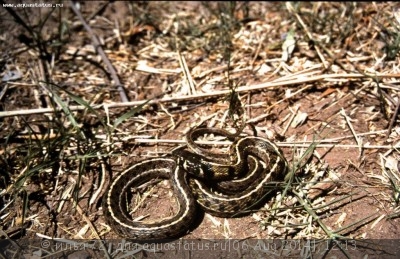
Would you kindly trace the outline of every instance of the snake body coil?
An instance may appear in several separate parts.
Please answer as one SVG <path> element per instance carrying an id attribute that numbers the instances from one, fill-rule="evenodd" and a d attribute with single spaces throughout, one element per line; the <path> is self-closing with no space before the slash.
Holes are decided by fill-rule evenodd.
<path id="1" fill-rule="evenodd" d="M 130 238 L 145 240 L 162 239 L 184 234 L 187 231 L 186 226 L 190 225 L 195 216 L 196 208 L 196 202 L 187 184 L 186 174 L 177 166 L 175 158 L 156 158 L 140 162 L 134 165 L 123 172 L 113 181 L 103 201 L 104 214 L 108 223 L 119 235 Z M 166 219 L 161 222 L 143 223 L 133 221 L 126 208 L 125 200 L 124 196 L 130 187 L 138 186 L 146 182 L 160 178 L 171 179 L 173 190 L 179 201 L 179 212 L 172 218 Z"/>
<path id="2" fill-rule="evenodd" d="M 123 172 L 112 182 L 106 195 L 103 199 L 103 206 L 104 214 L 108 224 L 120 235 L 129 238 L 144 240 L 151 240 L 177 237 L 185 234 L 195 218 L 197 203 L 206 211 L 213 215 L 223 217 L 232 217 L 244 212 L 271 191 L 268 185 L 274 182 L 283 180 L 287 170 L 287 162 L 276 145 L 265 139 L 257 137 L 244 137 L 237 140 L 232 144 L 228 155 L 220 155 L 216 158 L 209 158 L 213 154 L 200 148 L 194 150 L 197 154 L 184 150 L 176 151 L 173 156 L 148 159 L 134 165 Z M 172 217 L 155 222 L 143 222 L 133 221 L 127 210 L 124 198 L 129 189 L 158 178 L 170 179 L 174 193 L 178 200 L 179 208 L 178 212 Z M 189 148 L 193 149 L 192 137 L 189 133 L 187 139 Z M 219 134 L 230 137 L 224 130 L 219 130 Z"/>

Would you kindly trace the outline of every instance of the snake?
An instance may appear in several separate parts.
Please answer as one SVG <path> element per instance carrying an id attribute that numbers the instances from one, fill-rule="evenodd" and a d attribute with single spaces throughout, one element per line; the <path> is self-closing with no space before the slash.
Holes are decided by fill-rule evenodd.
<path id="1" fill-rule="evenodd" d="M 240 137 L 223 129 L 213 128 L 206 128 L 202 129 L 192 129 L 186 135 L 187 148 L 179 148 L 166 156 L 146 159 L 135 164 L 125 170 L 112 181 L 103 198 L 103 211 L 107 224 L 120 236 L 131 239 L 149 241 L 175 238 L 188 233 L 196 218 L 199 208 L 212 215 L 220 217 L 233 217 L 245 213 L 266 196 L 272 190 L 276 189 L 275 183 L 283 181 L 287 171 L 287 161 L 277 146 L 272 142 L 264 138 L 253 136 Z M 175 196 L 178 202 L 178 210 L 173 216 L 154 221 L 140 221 L 134 220 L 128 211 L 126 203 L 126 195 L 131 189 L 150 182 L 155 179 L 166 179 L 170 181 Z M 227 154 L 220 154 L 212 152 L 197 145 L 193 140 L 205 133 L 213 133 L 225 136 L 233 141 Z"/>

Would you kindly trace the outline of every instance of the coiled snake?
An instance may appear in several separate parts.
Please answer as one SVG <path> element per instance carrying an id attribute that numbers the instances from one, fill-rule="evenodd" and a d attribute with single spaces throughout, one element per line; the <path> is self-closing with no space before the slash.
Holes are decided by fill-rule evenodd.
<path id="1" fill-rule="evenodd" d="M 199 205 L 205 211 L 213 215 L 221 217 L 233 217 L 246 210 L 261 199 L 270 191 L 266 186 L 270 183 L 283 180 L 287 171 L 287 162 L 276 145 L 268 140 L 263 138 L 250 136 L 236 139 L 230 147 L 229 154 L 215 154 L 201 148 L 194 143 L 193 138 L 199 135 L 207 133 L 214 133 L 231 138 L 232 134 L 225 130 L 213 128 L 206 128 L 188 131 L 186 138 L 189 149 L 176 149 L 170 156 L 148 159 L 135 164 L 121 173 L 111 184 L 103 199 L 103 209 L 106 220 L 113 230 L 123 237 L 142 240 L 150 240 L 170 238 L 181 236 L 188 232 L 189 227 L 193 222 Z M 155 222 L 145 222 L 133 221 L 127 210 L 124 196 L 131 188 L 136 187 L 152 180 L 162 178 L 169 179 L 179 206 L 178 212 L 174 216 Z"/>

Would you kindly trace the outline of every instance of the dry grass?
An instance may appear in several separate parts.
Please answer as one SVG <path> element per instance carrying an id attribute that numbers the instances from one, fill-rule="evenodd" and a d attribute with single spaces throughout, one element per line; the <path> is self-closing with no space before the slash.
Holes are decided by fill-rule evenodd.
<path id="1" fill-rule="evenodd" d="M 164 154 L 183 142 L 183 135 L 191 127 L 205 123 L 211 127 L 232 127 L 230 116 L 238 103 L 243 104 L 248 124 L 252 124 L 260 136 L 275 139 L 290 163 L 291 169 L 280 191 L 262 208 L 244 219 L 220 219 L 208 216 L 187 238 L 227 238 L 330 239 L 334 240 L 398 238 L 400 177 L 398 167 L 399 129 L 398 124 L 399 94 L 400 6 L 396 3 L 344 3 L 336 2 L 301 3 L 221 2 L 216 3 L 184 2 L 122 2 L 94 4 L 83 2 L 81 8 L 70 9 L 70 2 L 64 2 L 64 8 L 42 9 L 39 14 L 32 9 L 1 8 L 0 41 L 1 56 L 0 121 L 1 125 L 0 170 L 0 236 L 15 238 L 52 238 L 95 239 L 115 237 L 102 218 L 100 200 L 110 178 L 136 161 Z M 226 142 L 206 138 L 201 143 L 217 146 Z M 346 251 L 340 250 L 343 255 L 351 257 Z"/>

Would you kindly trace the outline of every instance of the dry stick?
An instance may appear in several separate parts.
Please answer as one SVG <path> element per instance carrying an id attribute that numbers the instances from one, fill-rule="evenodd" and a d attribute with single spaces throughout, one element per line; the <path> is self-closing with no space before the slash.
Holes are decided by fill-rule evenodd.
<path id="1" fill-rule="evenodd" d="M 260 91 L 261 90 L 279 86 L 292 86 L 300 84 L 315 82 L 321 80 L 335 79 L 368 78 L 372 77 L 379 78 L 400 78 L 400 73 L 392 74 L 384 74 L 366 75 L 355 73 L 350 74 L 332 74 L 318 75 L 311 77 L 302 77 L 301 75 L 296 79 L 292 79 L 285 81 L 273 82 L 263 82 L 263 83 L 250 86 L 241 86 L 236 88 L 236 92 Z M 230 89 L 224 90 L 214 91 L 210 93 L 202 93 L 194 95 L 185 96 L 169 97 L 161 99 L 156 99 L 148 101 L 148 104 L 155 104 L 167 102 L 175 102 L 214 97 L 217 96 L 223 96 L 230 93 Z M 53 113 L 56 111 L 52 108 L 43 108 L 39 109 L 35 109 L 11 111 L 6 111 L 0 112 L 0 118 L 5 117 L 23 115 L 49 113 Z M 91 107 L 94 109 L 98 109 L 102 108 L 106 109 L 111 108 L 128 107 L 140 105 L 148 100 L 143 100 L 141 101 L 137 101 L 121 103 L 114 103 L 94 105 Z M 88 108 L 84 106 L 71 106 L 68 108 L 72 111 L 80 111 Z M 294 92 L 291 96 L 292 98 L 295 94 Z M 295 93 L 301 92 L 300 90 Z"/>
<path id="2" fill-rule="evenodd" d="M 117 89 L 120 94 L 120 97 L 123 103 L 128 102 L 128 98 L 126 95 L 125 91 L 113 66 L 107 57 L 104 51 L 101 47 L 101 45 L 97 37 L 94 33 L 90 26 L 87 24 L 82 15 L 78 9 L 72 1 L 70 1 L 70 3 L 71 7 L 81 22 L 85 29 L 89 34 L 91 37 L 92 42 L 97 52 L 101 57 L 103 61 L 106 65 L 115 85 L 117 86 Z"/>

